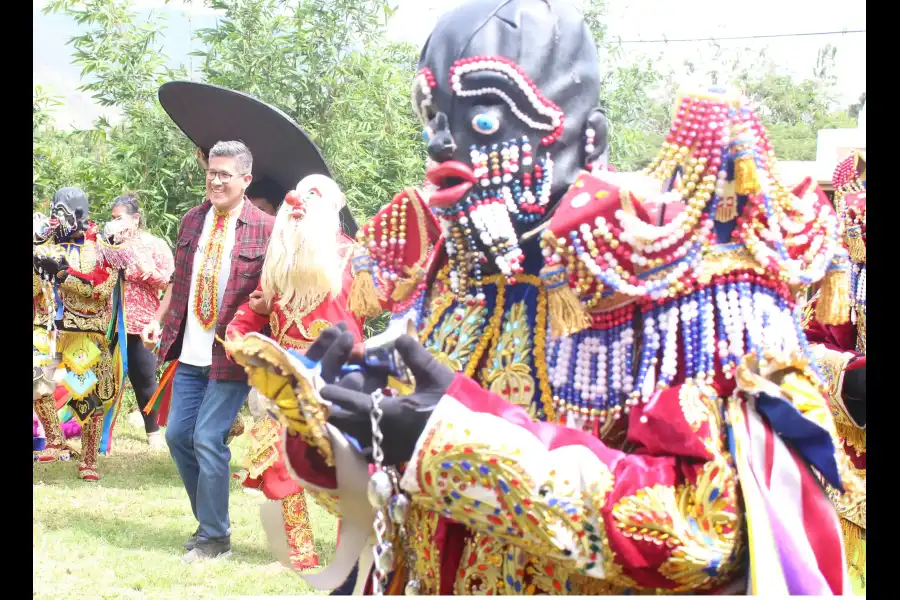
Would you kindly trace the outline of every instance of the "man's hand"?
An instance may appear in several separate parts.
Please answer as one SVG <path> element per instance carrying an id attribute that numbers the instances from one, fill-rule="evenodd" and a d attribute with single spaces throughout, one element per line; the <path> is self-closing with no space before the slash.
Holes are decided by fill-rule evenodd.
<path id="1" fill-rule="evenodd" d="M 146 325 L 141 334 L 141 338 L 142 342 L 147 349 L 151 351 L 155 351 L 160 339 L 161 333 L 161 327 L 159 322 L 155 318 Z"/>
<path id="2" fill-rule="evenodd" d="M 395 466 L 408 461 L 431 413 L 453 381 L 454 372 L 434 359 L 424 346 L 405 334 L 397 340 L 395 347 L 416 379 L 416 391 L 409 396 L 385 397 L 380 406 L 383 411 L 381 426 L 383 436 L 384 464 Z M 351 436 L 359 442 L 365 453 L 371 452 L 372 440 L 371 412 L 372 400 L 370 395 L 361 391 L 365 385 L 363 373 L 353 373 L 343 378 L 339 384 L 325 386 L 320 392 L 322 398 L 332 403 L 329 416 L 329 422 L 346 434 Z"/>
<path id="3" fill-rule="evenodd" d="M 252 292 L 249 297 L 249 306 L 254 312 L 262 316 L 269 316 L 272 311 L 272 304 L 266 301 L 265 296 L 261 290 L 257 289 Z"/>

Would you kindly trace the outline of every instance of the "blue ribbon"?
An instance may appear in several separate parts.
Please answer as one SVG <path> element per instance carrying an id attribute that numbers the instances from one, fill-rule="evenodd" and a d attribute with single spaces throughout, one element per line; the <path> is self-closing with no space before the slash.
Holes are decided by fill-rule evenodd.
<path id="1" fill-rule="evenodd" d="M 835 454 L 836 450 L 830 434 L 820 426 L 805 417 L 786 399 L 762 392 L 757 395 L 757 408 L 769 421 L 775 433 L 794 447 L 808 463 L 816 468 L 830 484 L 840 492 L 844 491 L 838 470 Z"/>
<path id="2" fill-rule="evenodd" d="M 113 312 L 116 316 L 114 321 L 110 323 L 106 339 L 111 342 L 113 337 L 113 331 L 116 335 L 122 367 L 122 379 L 120 383 L 121 388 L 119 395 L 124 394 L 125 381 L 128 371 L 127 340 L 127 329 L 125 317 L 125 285 L 124 274 L 120 271 L 118 275 L 118 280 L 113 295 Z M 104 454 L 108 452 L 111 442 L 113 422 L 117 409 L 117 405 L 122 399 L 118 398 L 115 404 L 110 407 L 105 416 L 99 451 Z"/>

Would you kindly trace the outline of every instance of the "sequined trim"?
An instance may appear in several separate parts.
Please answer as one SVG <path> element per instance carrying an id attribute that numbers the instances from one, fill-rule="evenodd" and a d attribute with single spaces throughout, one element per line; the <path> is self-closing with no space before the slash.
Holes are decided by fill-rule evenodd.
<path id="1" fill-rule="evenodd" d="M 319 563 L 315 548 L 313 532 L 310 525 L 305 498 L 302 492 L 285 497 L 281 502 L 284 525 L 290 551 L 290 560 L 295 569 L 301 570 L 316 567 Z"/>
<path id="2" fill-rule="evenodd" d="M 668 550 L 668 556 L 659 569 L 659 573 L 675 584 L 674 591 L 701 590 L 724 584 L 741 563 L 737 552 L 741 520 L 737 513 L 736 474 L 732 466 L 721 456 L 703 465 L 694 484 L 687 484 L 677 487 L 656 485 L 639 490 L 636 494 L 622 498 L 614 506 L 612 512 L 616 525 L 622 534 L 631 539 L 649 546 Z"/>

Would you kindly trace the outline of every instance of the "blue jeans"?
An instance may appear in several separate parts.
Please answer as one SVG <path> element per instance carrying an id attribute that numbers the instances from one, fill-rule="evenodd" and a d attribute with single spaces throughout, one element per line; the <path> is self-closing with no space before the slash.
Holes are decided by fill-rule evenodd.
<path id="1" fill-rule="evenodd" d="M 229 502 L 230 472 L 229 466 L 231 453 L 226 441 L 232 425 L 249 392 L 249 385 L 244 381 L 209 380 L 210 368 L 179 364 L 174 377 L 170 412 L 166 434 L 166 440 L 187 492 L 193 513 L 200 525 L 198 540 L 216 540 L 230 537 Z"/>

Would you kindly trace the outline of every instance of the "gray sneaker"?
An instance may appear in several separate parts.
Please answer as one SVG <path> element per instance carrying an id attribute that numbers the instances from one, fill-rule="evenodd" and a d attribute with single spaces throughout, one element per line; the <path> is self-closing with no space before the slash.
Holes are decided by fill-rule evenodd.
<path id="1" fill-rule="evenodd" d="M 199 526 L 187 541 L 184 542 L 183 546 L 187 551 L 191 551 L 196 547 L 198 539 L 197 537 L 199 533 Z"/>
<path id="2" fill-rule="evenodd" d="M 192 563 L 204 560 L 223 559 L 227 559 L 232 554 L 230 540 L 226 539 L 222 541 L 198 540 L 195 546 L 181 559 L 186 563 Z"/>

